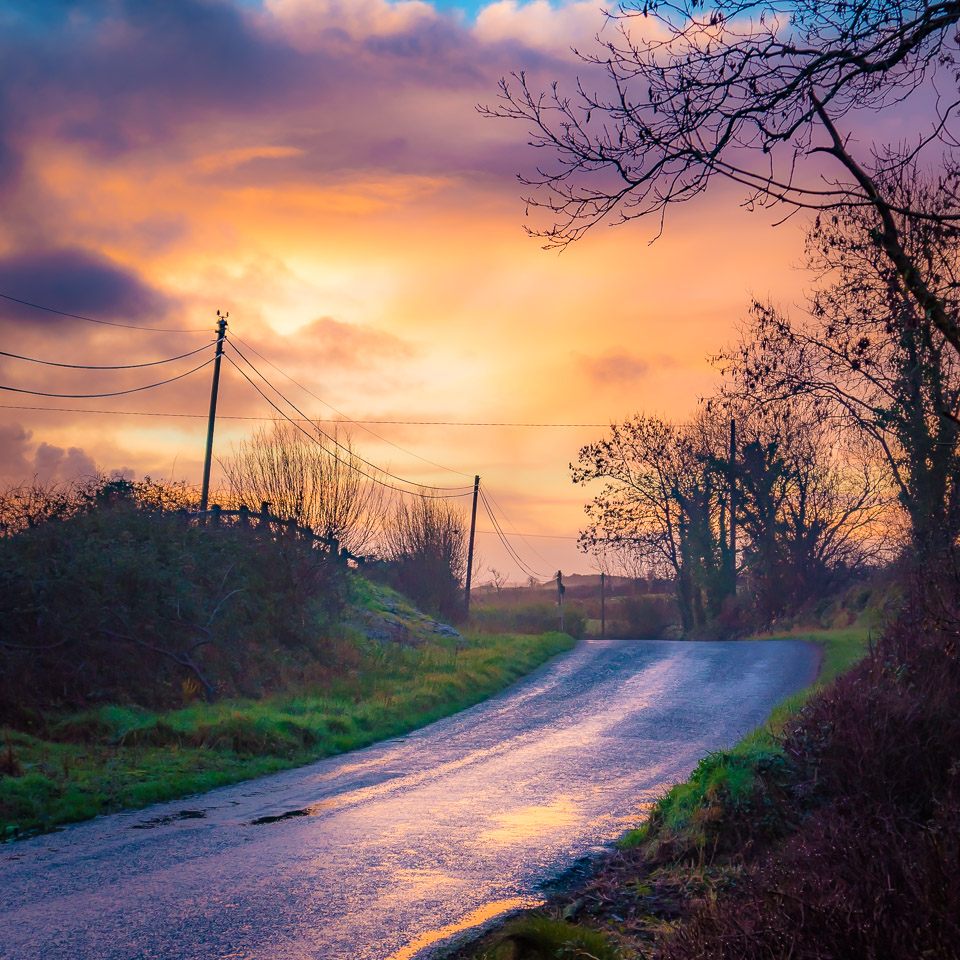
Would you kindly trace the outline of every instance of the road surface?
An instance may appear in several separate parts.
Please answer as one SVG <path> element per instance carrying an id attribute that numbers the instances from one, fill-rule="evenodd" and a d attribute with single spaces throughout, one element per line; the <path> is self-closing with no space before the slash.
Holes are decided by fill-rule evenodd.
<path id="1" fill-rule="evenodd" d="M 536 904 L 544 884 L 642 820 L 645 807 L 669 785 L 684 777 L 706 752 L 731 744 L 764 719 L 775 702 L 812 681 L 819 658 L 815 647 L 796 641 L 716 643 L 610 641 L 584 643 L 496 698 L 397 740 L 202 795 L 72 826 L 58 833 L 0 847 L 0 959 L 13 960 L 404 960 L 428 956 L 458 934 L 512 908 Z"/>

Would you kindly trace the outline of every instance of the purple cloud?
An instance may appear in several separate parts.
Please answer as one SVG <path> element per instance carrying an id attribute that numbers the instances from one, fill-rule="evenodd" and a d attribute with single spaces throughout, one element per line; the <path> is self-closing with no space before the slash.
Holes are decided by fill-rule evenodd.
<path id="1" fill-rule="evenodd" d="M 0 259 L 0 293 L 55 309 L 101 319 L 143 322 L 163 314 L 170 304 L 167 298 L 143 282 L 132 272 L 99 254 L 78 248 L 58 249 L 20 252 Z M 54 326 L 70 322 L 55 314 L 39 311 L 7 301 L 0 301 L 0 324 L 4 319 Z"/>

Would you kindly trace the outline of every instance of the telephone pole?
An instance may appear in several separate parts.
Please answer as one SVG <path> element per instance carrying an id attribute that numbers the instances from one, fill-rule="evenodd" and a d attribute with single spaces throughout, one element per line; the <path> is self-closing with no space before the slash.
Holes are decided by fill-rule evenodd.
<path id="1" fill-rule="evenodd" d="M 210 404 L 206 445 L 200 505 L 200 511 L 207 511 L 213 442 L 221 361 L 226 333 L 228 312 L 221 315 L 218 309 L 217 336 Z"/>
<path id="2" fill-rule="evenodd" d="M 465 617 L 469 617 L 471 585 L 477 510 L 480 478 L 478 474 L 475 478 L 473 494 L 471 523 L 469 541 L 466 576 L 465 583 Z"/>
<path id="3" fill-rule="evenodd" d="M 601 598 L 601 638 L 605 638 L 605 573 L 601 571 L 600 576 Z"/>
<path id="4" fill-rule="evenodd" d="M 558 594 L 559 620 L 560 633 L 564 632 L 563 596 L 565 592 L 565 587 L 562 581 L 562 572 L 558 571 L 556 578 Z"/>
<path id="5" fill-rule="evenodd" d="M 736 595 L 737 576 L 736 571 L 736 453 L 737 449 L 736 442 L 736 419 L 730 419 L 730 438 L 729 471 L 728 476 L 730 491 L 730 576 L 732 595 Z"/>

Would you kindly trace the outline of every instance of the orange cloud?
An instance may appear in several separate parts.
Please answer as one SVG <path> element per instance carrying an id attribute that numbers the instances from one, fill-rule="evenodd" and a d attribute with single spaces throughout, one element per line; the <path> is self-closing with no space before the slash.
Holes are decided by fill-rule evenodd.
<path id="1" fill-rule="evenodd" d="M 665 236 L 650 248 L 645 225 L 596 232 L 565 254 L 545 253 L 524 234 L 515 172 L 532 164 L 520 127 L 479 118 L 473 104 L 494 98 L 499 75 L 527 64 L 546 77 L 572 75 L 576 65 L 568 48 L 600 27 L 595 4 L 491 3 L 472 24 L 422 3 L 276 1 L 261 9 L 175 0 L 148 8 L 90 5 L 84 15 L 89 45 L 76 44 L 77 23 L 53 13 L 45 47 L 0 37 L 0 76 L 22 103 L 4 141 L 16 168 L 0 186 L 8 215 L 0 224 L 0 284 L 29 280 L 23 297 L 73 312 L 204 331 L 184 337 L 91 325 L 0 306 L 9 351 L 72 362 L 137 362 L 168 356 L 211 339 L 216 309 L 230 310 L 230 330 L 322 399 L 358 419 L 603 424 L 644 409 L 683 419 L 714 381 L 706 356 L 728 340 L 751 292 L 799 299 L 804 278 L 790 268 L 802 252 L 802 232 L 792 224 L 775 231 L 722 190 L 670 215 Z M 399 423 L 354 430 L 363 455 L 415 480 L 456 484 L 478 472 L 521 532 L 540 535 L 538 566 L 586 569 L 573 541 L 551 539 L 578 533 L 587 492 L 571 486 L 567 465 L 602 428 L 520 428 L 419 426 Z M 66 463 L 73 447 L 106 468 L 129 466 L 139 474 L 199 476 L 209 389 L 209 368 L 170 387 L 100 402 L 2 399 L 13 404 L 135 411 L 143 417 L 0 409 L 9 473 L 31 474 L 42 442 L 48 460 Z M 254 425 L 231 417 L 274 417 L 275 413 L 227 362 L 223 372 L 215 449 L 222 455 Z M 35 370 L 3 362 L 1 381 L 52 392 L 97 392 L 99 384 L 149 382 L 142 370 L 100 376 Z M 264 374 L 310 416 L 334 417 L 331 409 L 248 353 Z M 481 544 L 492 566 L 507 566 L 490 534 Z M 138 60 L 132 41 L 150 34 L 150 50 Z M 48 269 L 30 274 L 22 267 L 43 254 Z M 233 49 L 224 62 L 196 51 Z M 80 273 L 68 289 L 68 251 Z"/>

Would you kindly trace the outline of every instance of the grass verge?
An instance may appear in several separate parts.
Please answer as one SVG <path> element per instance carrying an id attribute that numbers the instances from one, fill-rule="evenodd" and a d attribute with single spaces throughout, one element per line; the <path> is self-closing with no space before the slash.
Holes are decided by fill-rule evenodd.
<path id="1" fill-rule="evenodd" d="M 106 706 L 61 717 L 43 738 L 6 728 L 0 737 L 0 834 L 7 839 L 118 810 L 139 807 L 286 769 L 402 734 L 484 700 L 554 656 L 574 646 L 572 637 L 550 633 L 536 636 L 479 636 L 467 639 L 439 637 L 419 647 L 356 639 L 351 668 L 301 692 L 254 700 L 227 700 L 213 704 L 194 703 L 177 710 L 155 712 L 133 706 Z"/>
<path id="2" fill-rule="evenodd" d="M 652 807 L 649 818 L 642 826 L 625 834 L 619 842 L 620 847 L 646 846 L 650 855 L 674 858 L 718 844 L 718 837 L 723 835 L 728 843 L 738 843 L 743 832 L 755 833 L 758 827 L 775 833 L 789 825 L 781 820 L 789 815 L 776 792 L 785 788 L 794 772 L 779 742 L 785 725 L 818 689 L 822 689 L 857 662 L 866 653 L 871 623 L 861 622 L 847 627 L 803 632 L 765 634 L 751 639 L 790 639 L 816 643 L 821 649 L 821 662 L 815 683 L 778 703 L 765 724 L 754 729 L 730 749 L 716 751 L 703 758 L 688 780 L 675 786 Z M 742 821 L 742 830 L 731 829 L 731 821 Z M 757 795 L 762 784 L 764 793 Z"/>

